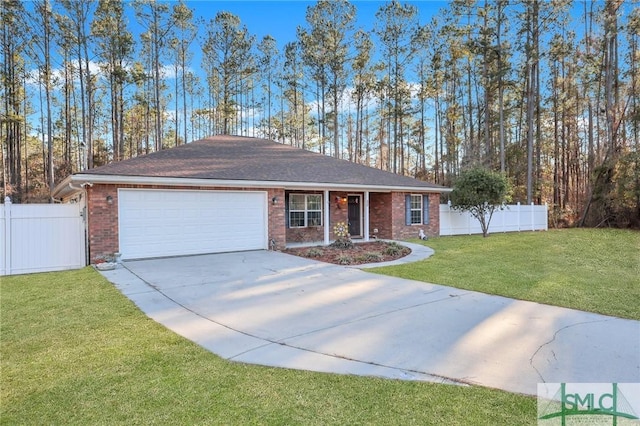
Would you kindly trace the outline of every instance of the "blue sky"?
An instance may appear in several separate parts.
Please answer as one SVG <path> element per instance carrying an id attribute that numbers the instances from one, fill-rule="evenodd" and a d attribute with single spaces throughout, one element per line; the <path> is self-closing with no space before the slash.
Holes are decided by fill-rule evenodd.
<path id="1" fill-rule="evenodd" d="M 270 0 L 240 0 L 234 1 L 202 0 L 187 1 L 187 5 L 194 10 L 194 16 L 203 18 L 207 21 L 212 18 L 220 11 L 227 11 L 236 15 L 247 28 L 251 34 L 255 35 L 258 42 L 266 35 L 270 35 L 275 38 L 280 47 L 296 39 L 296 30 L 298 26 L 306 26 L 306 11 L 308 6 L 316 5 L 317 1 L 295 0 L 282 1 Z M 367 30 L 372 30 L 376 11 L 388 1 L 360 0 L 352 0 L 351 3 L 357 8 L 357 26 Z M 448 1 L 440 1 L 424 0 L 418 1 L 401 2 L 412 4 L 418 7 L 420 15 L 420 22 L 426 24 L 431 18 L 440 8 L 447 7 Z"/>

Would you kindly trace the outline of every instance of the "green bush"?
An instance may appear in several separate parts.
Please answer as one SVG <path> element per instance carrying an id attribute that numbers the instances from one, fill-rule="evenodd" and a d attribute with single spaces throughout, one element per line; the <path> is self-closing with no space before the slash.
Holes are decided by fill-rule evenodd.
<path id="1" fill-rule="evenodd" d="M 335 240 L 331 245 L 331 247 L 342 249 L 351 249 L 355 246 L 354 245 L 353 241 L 347 236 L 348 237 L 340 237 Z"/>
<path id="2" fill-rule="evenodd" d="M 384 253 L 391 256 L 395 256 L 400 254 L 403 250 L 403 247 L 394 242 L 391 243 L 390 242 L 386 248 L 385 247 Z"/>
<path id="3" fill-rule="evenodd" d="M 310 258 L 315 257 L 321 257 L 324 253 L 324 251 L 322 249 L 318 248 L 310 248 L 305 254 L 305 256 Z"/>
<path id="4" fill-rule="evenodd" d="M 367 262 L 379 262 L 384 260 L 384 258 L 382 254 L 378 252 L 370 252 L 366 253 L 360 257 L 361 260 Z"/>
<path id="5" fill-rule="evenodd" d="M 339 263 L 341 265 L 349 265 L 353 263 L 353 259 L 351 256 L 345 255 L 339 255 L 335 257 L 335 261 Z"/>

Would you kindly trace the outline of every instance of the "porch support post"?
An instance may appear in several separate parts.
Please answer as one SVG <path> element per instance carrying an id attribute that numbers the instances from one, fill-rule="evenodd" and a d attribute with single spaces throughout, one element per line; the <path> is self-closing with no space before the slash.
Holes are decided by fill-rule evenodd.
<path id="1" fill-rule="evenodd" d="M 330 245 L 330 232 L 329 234 L 330 226 L 330 213 L 329 209 L 330 205 L 329 194 L 329 190 L 324 190 L 324 221 L 323 219 L 324 226 L 324 245 Z"/>
<path id="2" fill-rule="evenodd" d="M 364 229 L 364 242 L 369 241 L 370 231 L 370 227 L 369 204 L 369 191 L 365 191 L 364 194 Z"/>

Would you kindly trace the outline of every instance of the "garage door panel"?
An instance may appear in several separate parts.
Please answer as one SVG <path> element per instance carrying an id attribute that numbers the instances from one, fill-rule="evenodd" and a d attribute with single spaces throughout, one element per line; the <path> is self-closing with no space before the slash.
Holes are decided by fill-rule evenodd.
<path id="1" fill-rule="evenodd" d="M 124 259 L 222 252 L 229 251 L 251 250 L 267 248 L 266 225 L 266 192 L 250 192 L 228 191 L 220 192 L 208 191 L 134 190 L 122 189 L 119 192 L 119 222 L 120 250 Z"/>

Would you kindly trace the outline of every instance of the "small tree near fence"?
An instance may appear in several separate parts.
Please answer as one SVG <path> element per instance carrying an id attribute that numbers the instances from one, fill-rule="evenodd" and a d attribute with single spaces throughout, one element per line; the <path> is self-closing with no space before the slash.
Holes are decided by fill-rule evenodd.
<path id="1" fill-rule="evenodd" d="M 509 185 L 505 176 L 482 168 L 473 168 L 462 173 L 460 177 L 455 181 L 453 190 L 450 195 L 451 207 L 456 210 L 469 211 L 471 215 L 480 221 L 483 237 L 488 237 L 488 230 L 491 219 L 495 210 L 502 208 L 506 200 L 509 190 Z"/>

